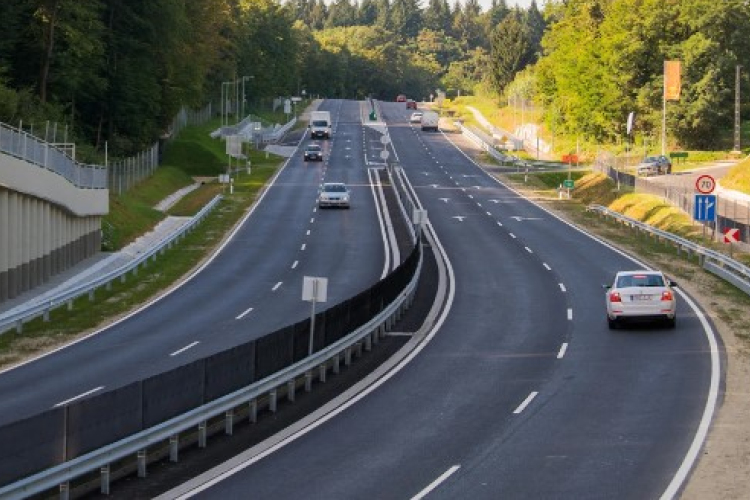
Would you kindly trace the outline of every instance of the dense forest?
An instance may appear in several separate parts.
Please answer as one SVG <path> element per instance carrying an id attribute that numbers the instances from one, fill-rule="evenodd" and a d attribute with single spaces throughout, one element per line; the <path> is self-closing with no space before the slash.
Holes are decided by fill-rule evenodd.
<path id="1" fill-rule="evenodd" d="M 657 136 L 661 120 L 664 59 L 682 61 L 682 97 L 668 106 L 669 129 L 675 143 L 694 148 L 715 146 L 719 131 L 732 128 L 736 65 L 750 69 L 750 8 L 745 0 L 554 0 L 524 9 L 509 6 L 505 0 L 494 0 L 487 12 L 474 0 L 333 0 L 72 0 L 3 0 L 0 4 L 3 33 L 0 37 L 0 120 L 11 123 L 52 120 L 70 124 L 78 140 L 123 153 L 132 152 L 164 133 L 180 105 L 199 107 L 219 100 L 223 82 L 242 80 L 249 103 L 267 102 L 274 97 L 305 94 L 331 97 L 391 99 L 400 92 L 422 100 L 440 88 L 450 96 L 479 93 L 496 99 L 500 106 L 512 99 L 541 109 L 548 129 L 604 142 L 622 141 L 627 114 L 636 113 L 636 134 Z"/>

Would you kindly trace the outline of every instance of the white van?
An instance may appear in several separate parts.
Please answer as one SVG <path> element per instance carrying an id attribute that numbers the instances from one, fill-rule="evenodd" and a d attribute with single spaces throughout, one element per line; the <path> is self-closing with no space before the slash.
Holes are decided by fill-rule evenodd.
<path id="1" fill-rule="evenodd" d="M 431 111 L 424 111 L 421 118 L 421 129 L 424 131 L 438 131 L 439 127 L 439 116 L 437 112 Z"/>
<path id="2" fill-rule="evenodd" d="M 312 138 L 324 138 L 329 139 L 331 136 L 331 115 L 329 111 L 312 111 L 311 113 L 310 126 L 311 134 Z"/>

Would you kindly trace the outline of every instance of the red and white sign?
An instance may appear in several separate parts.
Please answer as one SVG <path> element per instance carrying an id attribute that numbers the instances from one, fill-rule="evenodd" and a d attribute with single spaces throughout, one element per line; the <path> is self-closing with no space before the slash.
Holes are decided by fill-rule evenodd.
<path id="1" fill-rule="evenodd" d="M 710 194 L 715 190 L 716 186 L 716 182 L 714 178 L 710 175 L 704 175 L 699 176 L 696 180 L 695 187 L 697 191 L 703 194 Z"/>
<path id="2" fill-rule="evenodd" d="M 735 228 L 729 228 L 724 231 L 724 243 L 738 243 L 740 238 L 739 229 Z"/>

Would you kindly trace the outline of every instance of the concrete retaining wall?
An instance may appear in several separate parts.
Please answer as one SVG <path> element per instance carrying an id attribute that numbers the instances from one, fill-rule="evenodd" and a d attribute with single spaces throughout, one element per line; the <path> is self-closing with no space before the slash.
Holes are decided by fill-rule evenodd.
<path id="1" fill-rule="evenodd" d="M 50 277 L 67 269 L 98 252 L 101 244 L 101 217 L 108 212 L 108 189 L 85 189 L 77 188 L 61 176 L 32 164 L 0 153 L 0 302 L 10 299 L 47 281 Z"/>

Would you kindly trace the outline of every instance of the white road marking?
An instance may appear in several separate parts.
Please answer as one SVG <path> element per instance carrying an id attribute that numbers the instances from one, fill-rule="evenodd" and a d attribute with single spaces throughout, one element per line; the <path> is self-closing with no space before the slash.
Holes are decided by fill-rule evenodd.
<path id="1" fill-rule="evenodd" d="M 173 357 L 178 355 L 199 344 L 201 342 L 197 341 L 196 341 L 192 343 L 170 354 Z M 248 312 L 252 310 L 252 308 L 251 308 L 245 312 Z"/>
<path id="2" fill-rule="evenodd" d="M 282 284 L 284 282 L 278 282 L 272 289 L 272 291 L 276 291 Z"/>
<path id="3" fill-rule="evenodd" d="M 302 244 L 301 246 L 301 250 L 304 251 L 306 248 L 306 244 Z"/>
<path id="4" fill-rule="evenodd" d="M 316 218 L 311 218 L 310 221 L 310 223 L 314 223 L 315 219 Z"/>
<path id="5" fill-rule="evenodd" d="M 463 220 L 467 217 L 465 216 L 455 216 L 452 218 L 457 219 L 461 222 L 463 222 Z"/>
<path id="6" fill-rule="evenodd" d="M 572 320 L 573 318 L 573 310 L 570 308 L 568 308 L 567 312 L 567 316 L 568 320 Z"/>
<path id="7" fill-rule="evenodd" d="M 294 269 L 298 266 L 299 262 L 299 261 L 295 260 L 291 267 L 293 269 Z"/>
<path id="8" fill-rule="evenodd" d="M 500 221 L 497 222 L 498 226 L 503 227 L 503 226 L 502 222 L 498 222 Z"/>
<path id="9" fill-rule="evenodd" d="M 525 410 L 525 409 L 538 394 L 539 393 L 535 391 L 530 394 L 527 397 L 514 411 L 513 413 L 515 414 L 519 414 Z"/>
<path id="10" fill-rule="evenodd" d="M 559 283 L 559 286 L 562 292 L 566 292 L 567 291 L 565 285 L 563 283 Z"/>
<path id="11" fill-rule="evenodd" d="M 467 196 L 471 199 L 473 199 L 473 195 L 472 196 L 471 194 Z"/>
<path id="12" fill-rule="evenodd" d="M 69 399 L 56 404 L 53 408 L 64 406 L 79 399 L 83 398 L 94 393 L 102 390 L 105 386 L 100 386 L 93 389 L 73 397 Z"/>
<path id="13" fill-rule="evenodd" d="M 533 251 L 528 247 L 524 247 L 527 252 L 531 254 L 533 254 Z"/>
<path id="14" fill-rule="evenodd" d="M 557 359 L 562 359 L 564 356 L 566 352 L 568 347 L 568 343 L 563 343 L 557 355 Z"/>
<path id="15" fill-rule="evenodd" d="M 311 230 L 307 230 L 306 233 L 307 237 L 308 236 L 311 234 Z"/>
<path id="16" fill-rule="evenodd" d="M 250 307 L 235 318 L 236 319 L 238 320 L 241 319 L 254 310 L 252 309 L 254 308 Z"/>
<path id="17" fill-rule="evenodd" d="M 493 215 L 489 212 L 487 212 L 485 213 L 489 216 L 491 216 Z"/>
<path id="18" fill-rule="evenodd" d="M 512 238 L 516 239 L 516 237 L 513 233 L 509 233 L 509 234 Z"/>
<path id="19" fill-rule="evenodd" d="M 551 267 L 546 263 L 543 263 L 543 266 L 549 271 L 551 271 Z"/>
<path id="20" fill-rule="evenodd" d="M 478 201 L 477 206 L 481 208 L 482 207 L 481 202 L 480 204 Z"/>
<path id="21" fill-rule="evenodd" d="M 420 500 L 424 498 L 457 471 L 460 469 L 460 465 L 455 465 L 450 468 L 411 499 L 412 500 Z"/>

